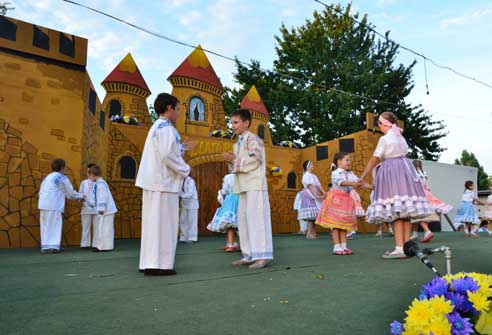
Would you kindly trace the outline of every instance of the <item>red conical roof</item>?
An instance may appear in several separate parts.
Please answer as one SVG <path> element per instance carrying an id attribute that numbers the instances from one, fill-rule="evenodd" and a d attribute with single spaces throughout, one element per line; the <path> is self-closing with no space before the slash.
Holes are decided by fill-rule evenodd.
<path id="1" fill-rule="evenodd" d="M 241 102 L 240 105 L 241 108 L 246 109 L 260 113 L 268 117 L 269 117 L 269 113 L 266 107 L 255 86 L 256 85 L 253 85 L 248 92 Z"/>
<path id="2" fill-rule="evenodd" d="M 168 78 L 169 79 L 175 77 L 183 77 L 198 80 L 203 82 L 208 83 L 217 88 L 223 91 L 223 87 L 221 83 L 201 46 L 202 45 L 198 45 L 182 63 L 176 69 Z"/>
<path id="3" fill-rule="evenodd" d="M 135 86 L 144 90 L 150 93 L 151 92 L 147 85 L 136 64 L 131 54 L 129 52 L 114 69 L 103 81 L 102 84 L 107 83 L 123 83 Z"/>

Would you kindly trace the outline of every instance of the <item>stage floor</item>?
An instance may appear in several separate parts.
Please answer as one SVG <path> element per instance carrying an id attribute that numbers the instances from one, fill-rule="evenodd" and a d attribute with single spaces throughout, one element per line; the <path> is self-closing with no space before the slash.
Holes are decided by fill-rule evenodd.
<path id="1" fill-rule="evenodd" d="M 177 277 L 145 277 L 138 272 L 139 240 L 117 240 L 115 252 L 95 253 L 70 247 L 60 254 L 41 255 L 37 249 L 0 249 L 0 334 L 8 334 L 219 334 L 389 334 L 388 324 L 394 319 L 403 320 L 406 306 L 418 295 L 421 285 L 432 278 L 432 272 L 416 259 L 398 260 L 381 260 L 380 255 L 394 244 L 391 237 L 379 239 L 371 235 L 361 235 L 349 243 L 355 254 L 351 256 L 331 256 L 332 247 L 328 234 L 315 241 L 309 241 L 298 235 L 275 235 L 274 239 L 275 259 L 267 269 L 253 271 L 245 267 L 234 267 L 229 264 L 240 257 L 240 253 L 228 254 L 222 251 L 224 241 L 223 237 L 203 237 L 198 244 L 178 246 L 176 261 Z M 457 233 L 439 233 L 429 246 L 435 247 L 445 245 L 453 248 L 453 271 L 492 272 L 492 238 L 471 239 Z M 432 256 L 433 263 L 444 273 L 444 255 Z"/>

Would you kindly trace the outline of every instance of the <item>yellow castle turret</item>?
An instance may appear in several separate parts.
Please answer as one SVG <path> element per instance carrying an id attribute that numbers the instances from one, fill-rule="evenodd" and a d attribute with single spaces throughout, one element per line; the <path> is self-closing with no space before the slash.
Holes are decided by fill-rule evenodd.
<path id="1" fill-rule="evenodd" d="M 269 129 L 268 124 L 270 117 L 269 113 L 254 84 L 243 99 L 240 105 L 241 108 L 248 109 L 252 114 L 252 124 L 250 128 L 251 131 L 259 136 L 267 144 L 272 144 L 272 141 Z"/>
<path id="2" fill-rule="evenodd" d="M 177 122 L 177 129 L 181 132 L 204 136 L 208 136 L 210 131 L 216 129 L 226 129 L 225 116 L 221 99 L 224 89 L 200 44 L 181 64 L 168 78 L 173 87 L 172 94 L 178 98 L 182 104 L 180 117 Z"/>
<path id="3" fill-rule="evenodd" d="M 129 52 L 108 76 L 101 82 L 107 93 L 103 102 L 103 108 L 109 118 L 116 115 L 129 116 L 135 116 L 143 126 L 151 126 L 151 120 L 146 101 L 146 99 L 151 93 L 131 54 Z"/>

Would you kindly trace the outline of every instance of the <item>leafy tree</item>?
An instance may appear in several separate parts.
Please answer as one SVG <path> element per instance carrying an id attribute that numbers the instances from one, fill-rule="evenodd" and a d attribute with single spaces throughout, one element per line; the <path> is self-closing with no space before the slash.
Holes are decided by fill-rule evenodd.
<path id="1" fill-rule="evenodd" d="M 312 18 L 299 27 L 289 29 L 283 24 L 280 28 L 280 34 L 275 37 L 277 42 L 276 51 L 277 55 L 272 72 L 262 69 L 260 62 L 253 60 L 249 66 L 236 61 L 235 80 L 240 84 L 238 89 L 227 88 L 224 98 L 224 107 L 227 114 L 237 106 L 251 85 L 255 84 L 271 115 L 271 131 L 274 141 L 292 140 L 301 145 L 308 146 L 352 133 L 365 127 L 365 112 L 380 113 L 384 111 L 393 111 L 405 124 L 405 136 L 410 146 L 413 157 L 436 160 L 444 149 L 439 145 L 438 140 L 446 135 L 442 121 L 435 121 L 420 105 L 413 106 L 405 102 L 405 98 L 409 95 L 414 86 L 411 76 L 415 61 L 407 67 L 395 63 L 399 47 L 390 41 L 376 38 L 365 14 L 361 20 L 362 24 L 354 23 L 354 18 L 359 18 L 359 13 L 350 14 L 351 4 L 344 8 L 339 5 L 330 5 L 321 12 L 315 11 Z M 350 92 L 359 96 L 345 94 L 339 91 Z M 378 101 L 360 97 L 370 97 Z"/>
<path id="2" fill-rule="evenodd" d="M 472 152 L 468 152 L 467 150 L 463 150 L 460 158 L 455 160 L 455 164 L 458 165 L 469 166 L 478 168 L 478 181 L 477 190 L 484 190 L 489 189 L 490 185 L 490 180 L 488 174 L 486 173 L 476 157 Z"/>
<path id="3" fill-rule="evenodd" d="M 10 7 L 9 8 L 10 3 L 8 2 L 0 2 L 0 15 L 6 15 L 9 10 L 13 10 L 16 8 Z"/>

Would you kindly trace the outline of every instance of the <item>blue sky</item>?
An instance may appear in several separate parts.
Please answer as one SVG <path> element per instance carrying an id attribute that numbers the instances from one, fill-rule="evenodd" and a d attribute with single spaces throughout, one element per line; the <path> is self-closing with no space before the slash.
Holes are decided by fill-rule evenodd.
<path id="1" fill-rule="evenodd" d="M 315 11 L 323 9 L 321 5 L 311 0 L 145 0 L 139 1 L 117 0 L 98 1 L 94 0 L 78 0 L 83 3 L 174 38 L 228 55 L 244 60 L 258 59 L 264 67 L 271 68 L 275 55 L 275 36 L 282 21 L 288 26 L 299 26 Z M 429 1 L 419 0 L 353 0 L 353 10 L 368 14 L 369 20 L 381 31 L 390 30 L 394 40 L 448 66 L 492 84 L 492 2 L 483 0 L 470 1 L 444 0 Z M 15 9 L 7 15 L 20 19 L 84 37 L 89 39 L 88 70 L 102 101 L 105 91 L 98 85 L 129 50 L 132 54 L 153 93 L 172 90 L 166 78 L 191 51 L 191 49 L 156 38 L 95 13 L 58 0 L 9 0 Z M 439 160 L 451 164 L 464 148 L 475 153 L 488 173 L 492 175 L 492 140 L 489 134 L 492 130 L 492 115 L 491 102 L 492 90 L 427 64 L 430 94 L 426 96 L 423 65 L 419 59 L 414 71 L 415 87 L 407 102 L 421 105 L 437 118 L 444 120 L 449 134 L 441 143 L 447 150 Z M 209 55 L 211 62 L 224 85 L 233 86 L 234 63 Z M 415 59 L 413 55 L 401 50 L 398 61 L 408 65 Z M 153 101 L 153 94 L 147 102 Z M 345 5 L 349 1 L 339 1 Z"/>

